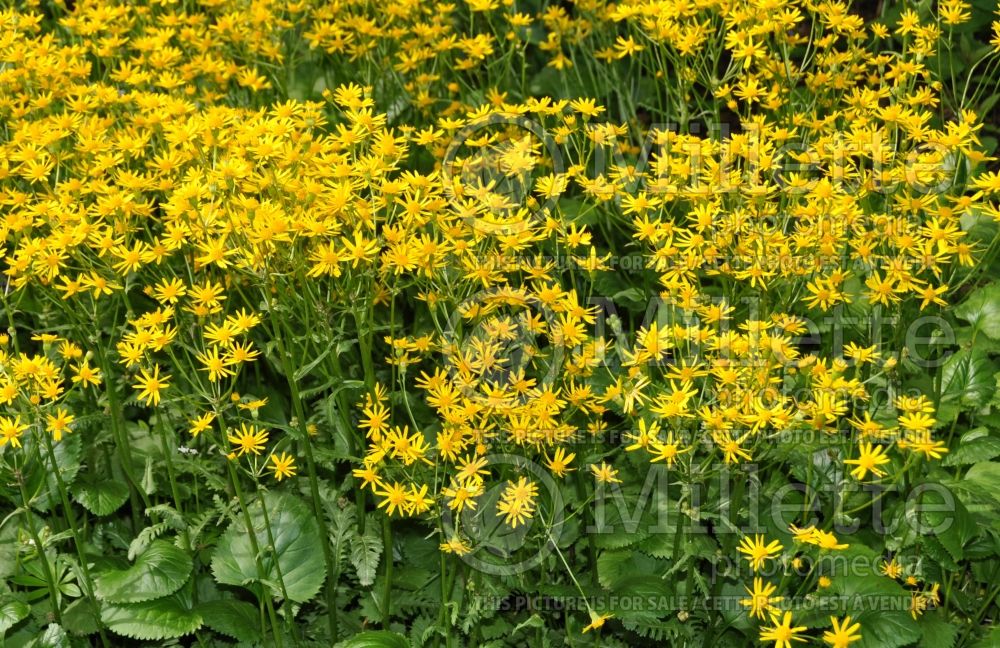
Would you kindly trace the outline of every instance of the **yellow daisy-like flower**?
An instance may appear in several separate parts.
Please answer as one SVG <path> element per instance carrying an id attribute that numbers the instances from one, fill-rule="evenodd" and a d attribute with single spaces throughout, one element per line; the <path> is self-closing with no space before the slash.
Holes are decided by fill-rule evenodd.
<path id="1" fill-rule="evenodd" d="M 14 447 L 21 447 L 20 438 L 25 430 L 28 429 L 28 425 L 22 424 L 19 416 L 15 416 L 13 419 L 6 417 L 0 417 L 0 448 L 9 443 Z"/>
<path id="2" fill-rule="evenodd" d="M 613 618 L 613 614 L 598 614 L 594 611 L 590 611 L 590 623 L 582 629 L 582 633 L 586 633 L 590 631 L 596 631 L 603 627 L 607 620 Z"/>
<path id="3" fill-rule="evenodd" d="M 785 612 L 780 624 L 776 622 L 774 626 L 761 628 L 760 633 L 760 642 L 773 642 L 773 648 L 790 648 L 793 641 L 800 642 L 805 642 L 806 638 L 798 636 L 809 628 L 802 626 L 792 626 L 792 612 Z"/>
<path id="4" fill-rule="evenodd" d="M 270 458 L 271 462 L 271 469 L 276 480 L 280 482 L 285 478 L 294 476 L 296 473 L 295 461 L 294 457 L 286 453 L 272 454 Z"/>
<path id="5" fill-rule="evenodd" d="M 72 423 L 75 417 L 63 408 L 59 408 L 54 415 L 50 414 L 46 416 L 48 430 L 52 435 L 53 439 L 58 442 L 62 439 L 63 434 L 71 432 L 70 424 Z"/>
<path id="6" fill-rule="evenodd" d="M 439 545 L 440 550 L 446 553 L 451 553 L 460 556 L 468 554 L 471 550 L 468 544 L 458 536 L 453 536 L 447 541 Z"/>
<path id="7" fill-rule="evenodd" d="M 881 470 L 880 466 L 887 464 L 890 460 L 884 453 L 884 446 L 880 445 L 874 445 L 868 442 L 861 443 L 859 458 L 853 459 L 848 459 L 844 461 L 845 464 L 857 466 L 851 471 L 851 475 L 860 481 L 864 479 L 868 472 L 870 472 L 877 477 L 882 477 L 886 475 L 885 471 Z"/>
<path id="8" fill-rule="evenodd" d="M 139 382 L 133 385 L 135 389 L 139 390 L 138 399 L 146 404 L 155 406 L 159 404 L 161 399 L 161 391 L 168 387 L 169 375 L 160 375 L 160 369 L 158 365 L 154 365 L 152 374 L 142 368 Z"/>
<path id="9" fill-rule="evenodd" d="M 758 533 L 752 540 L 750 537 L 744 537 L 738 549 L 740 553 L 744 554 L 754 571 L 759 571 L 765 560 L 772 558 L 782 551 L 783 547 L 778 540 L 774 540 L 769 543 L 766 543 L 764 536 Z"/>
<path id="10" fill-rule="evenodd" d="M 756 577 L 753 582 L 753 588 L 745 587 L 747 593 L 749 597 L 740 601 L 743 606 L 749 608 L 748 614 L 759 619 L 765 619 L 766 616 L 775 617 L 778 611 L 775 605 L 784 599 L 779 596 L 773 596 L 777 588 L 774 584 L 770 583 L 765 584 L 762 578 Z"/>
<path id="11" fill-rule="evenodd" d="M 239 431 L 234 434 L 226 435 L 229 441 L 235 449 L 237 456 L 242 456 L 249 453 L 256 455 L 260 455 L 269 438 L 268 432 L 253 425 L 249 425 L 242 423 Z"/>
<path id="12" fill-rule="evenodd" d="M 623 481 L 617 477 L 618 471 L 605 462 L 601 462 L 600 464 L 592 464 L 589 468 L 594 475 L 597 482 L 604 483 L 620 483 Z"/>
<path id="13" fill-rule="evenodd" d="M 215 415 L 210 412 L 202 415 L 190 421 L 190 426 L 189 431 L 192 436 L 196 437 L 207 429 L 215 419 Z"/>
<path id="14" fill-rule="evenodd" d="M 862 638 L 860 631 L 861 626 L 860 623 L 851 624 L 852 618 L 848 616 L 841 621 L 835 617 L 830 617 L 832 626 L 832 630 L 823 632 L 823 640 L 833 648 L 846 648 L 852 643 L 858 641 Z"/>

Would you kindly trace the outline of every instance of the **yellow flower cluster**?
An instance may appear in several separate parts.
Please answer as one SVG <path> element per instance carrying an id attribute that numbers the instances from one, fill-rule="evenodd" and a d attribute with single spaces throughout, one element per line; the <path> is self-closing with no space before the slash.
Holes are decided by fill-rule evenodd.
<path id="1" fill-rule="evenodd" d="M 511 0 L 470 0 L 461 3 L 265 0 L 137 3 L 84 0 L 0 10 L 0 238 L 3 242 L 4 308 L 12 328 L 0 356 L 0 448 L 15 447 L 35 422 L 57 442 L 72 430 L 72 407 L 107 406 L 116 422 L 116 443 L 127 444 L 119 385 L 161 425 L 174 426 L 181 411 L 192 441 L 222 459 L 231 473 L 293 481 L 307 471 L 317 497 L 314 446 L 354 460 L 353 475 L 387 515 L 455 520 L 442 534 L 442 550 L 463 555 L 476 546 L 462 523 L 496 489 L 491 512 L 515 529 L 546 518 L 552 505 L 536 477 L 502 470 L 510 456 L 561 483 L 618 485 L 623 469 L 657 463 L 683 478 L 761 459 L 811 433 L 830 440 L 830 457 L 856 480 L 895 479 L 918 461 L 940 459 L 948 446 L 935 435 L 936 403 L 929 394 L 895 394 L 892 377 L 906 354 L 882 338 L 881 317 L 940 308 L 980 252 L 966 222 L 974 216 L 1000 220 L 1000 180 L 980 139 L 981 117 L 943 84 L 929 61 L 970 13 L 962 0 L 939 2 L 933 20 L 905 10 L 896 25 L 864 20 L 838 0 L 584 0 L 527 14 Z M 774 587 L 758 579 L 749 591 L 751 615 L 773 622 L 759 637 L 783 646 L 806 630 L 777 614 Z M 844 350 L 805 344 L 827 312 L 861 318 Z M 784 547 L 759 535 L 739 546 L 755 573 Z M 809 527 L 790 531 L 799 542 L 834 551 L 844 547 L 830 531 Z M 847 616 L 823 636 L 834 647 L 856 641 L 858 626 Z M 45 331 L 15 349 L 18 328 Z M 998 23 L 985 61 L 1000 54 Z M 363 396 L 350 410 L 351 378 Z M 517 77 L 540 61 L 537 79 Z"/>

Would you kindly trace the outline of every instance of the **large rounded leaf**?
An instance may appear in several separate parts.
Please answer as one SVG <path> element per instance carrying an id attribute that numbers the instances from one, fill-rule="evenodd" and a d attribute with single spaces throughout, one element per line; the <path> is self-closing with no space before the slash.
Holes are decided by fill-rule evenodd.
<path id="1" fill-rule="evenodd" d="M 111 603 L 132 603 L 156 599 L 176 592 L 189 578 L 192 567 L 192 560 L 184 551 L 163 540 L 156 540 L 137 559 L 134 565 L 127 569 L 106 571 L 98 575 L 96 581 L 96 594 L 98 598 Z"/>
<path id="2" fill-rule="evenodd" d="M 90 512 L 99 516 L 104 516 L 115 512 L 125 503 L 129 495 L 128 486 L 121 482 L 107 480 L 103 481 L 78 484 L 73 491 L 74 498 Z"/>
<path id="3" fill-rule="evenodd" d="M 160 640 L 177 638 L 195 632 L 202 624 L 202 617 L 177 595 L 133 604 L 105 604 L 102 610 L 102 619 L 108 628 L 119 635 L 140 640 Z"/>
<path id="4" fill-rule="evenodd" d="M 271 550 L 264 513 L 260 500 L 250 505 L 250 515 L 257 543 L 261 551 L 260 561 L 263 574 L 258 571 L 251 537 L 241 519 L 232 523 L 216 547 L 212 560 L 212 570 L 218 583 L 239 586 L 260 583 L 266 584 L 276 596 L 281 596 L 279 576 L 283 581 L 289 599 L 296 602 L 305 602 L 315 596 L 324 581 L 326 573 L 320 534 L 312 512 L 301 500 L 287 494 L 265 493 L 263 499 L 274 540 L 273 553 Z"/>
<path id="5" fill-rule="evenodd" d="M 994 340 L 1000 340 L 1000 282 L 994 282 L 976 290 L 961 304 L 956 307 L 954 312 L 959 317 L 971 323 L 975 329 L 981 331 Z"/>
<path id="6" fill-rule="evenodd" d="M 962 349 L 951 356 L 942 367 L 942 403 L 958 403 L 966 407 L 977 408 L 990 401 L 996 389 L 996 377 L 997 367 L 984 350 L 978 349 Z"/>
<path id="7" fill-rule="evenodd" d="M 35 494 L 30 503 L 35 510 L 43 512 L 50 511 L 52 507 L 59 504 L 59 486 L 46 447 L 35 448 L 45 460 L 31 462 L 25 472 L 28 492 Z M 53 447 L 55 461 L 64 485 L 72 485 L 80 471 L 82 451 L 82 443 L 79 435 L 69 435 Z"/>
<path id="8" fill-rule="evenodd" d="M 830 615 L 848 615 L 862 625 L 862 639 L 851 648 L 896 648 L 913 643 L 921 637 L 920 628 L 909 612 L 910 594 L 894 580 L 880 575 L 840 576 L 834 579 L 831 591 L 836 609 L 824 610 Z"/>
<path id="9" fill-rule="evenodd" d="M 217 600 L 200 603 L 198 607 L 206 626 L 217 632 L 237 640 L 242 643 L 252 643 L 259 642 L 261 637 L 259 625 L 259 612 L 255 606 L 247 602 L 235 600 Z"/>
<path id="10" fill-rule="evenodd" d="M 11 594 L 0 596 L 0 640 L 7 631 L 29 615 L 31 609 L 29 605 L 21 599 Z"/>
<path id="11" fill-rule="evenodd" d="M 357 634 L 350 638 L 337 644 L 335 648 L 410 648 L 410 642 L 404 637 L 394 632 L 384 631 L 369 631 Z"/>

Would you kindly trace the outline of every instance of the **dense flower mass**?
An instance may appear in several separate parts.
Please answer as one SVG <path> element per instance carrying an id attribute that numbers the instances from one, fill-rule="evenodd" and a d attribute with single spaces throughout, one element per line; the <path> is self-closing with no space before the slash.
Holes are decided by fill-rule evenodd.
<path id="1" fill-rule="evenodd" d="M 52 1 L 0 9 L 0 229 L 6 333 L 0 336 L 0 496 L 11 512 L 0 527 L 0 631 L 15 645 L 117 645 L 124 637 L 161 642 L 191 635 L 202 645 L 330 645 L 349 637 L 379 645 L 575 645 L 600 634 L 601 645 L 939 646 L 995 640 L 1000 436 L 998 277 L 1000 12 L 988 2 L 876 3 L 800 0 L 464 0 L 460 2 L 271 0 Z"/>

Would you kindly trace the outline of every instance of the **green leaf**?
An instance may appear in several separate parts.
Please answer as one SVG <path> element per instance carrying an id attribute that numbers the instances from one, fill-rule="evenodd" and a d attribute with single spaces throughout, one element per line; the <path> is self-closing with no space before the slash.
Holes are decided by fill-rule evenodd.
<path id="1" fill-rule="evenodd" d="M 931 482 L 925 482 L 912 492 L 918 495 L 908 508 L 906 514 L 907 519 L 911 524 L 910 528 L 917 530 L 923 535 L 925 542 L 931 533 L 955 563 L 963 559 L 963 546 L 975 533 L 975 525 L 964 505 L 952 491 L 942 484 Z"/>
<path id="2" fill-rule="evenodd" d="M 108 480 L 95 483 L 78 484 L 74 489 L 73 495 L 75 500 L 96 516 L 104 516 L 115 512 L 127 501 L 129 493 L 128 487 L 120 482 Z"/>
<path id="3" fill-rule="evenodd" d="M 953 648 L 959 629 L 954 625 L 949 623 L 939 611 L 925 613 L 920 619 L 919 623 L 922 633 L 922 637 L 919 644 L 919 648 Z"/>
<path id="4" fill-rule="evenodd" d="M 397 633 L 388 631 L 369 631 L 357 634 L 349 639 L 336 644 L 335 648 L 410 648 L 410 643 L 405 637 Z"/>
<path id="5" fill-rule="evenodd" d="M 364 535 L 356 534 L 351 538 L 351 561 L 355 568 L 361 585 L 370 587 L 374 582 L 382 551 L 382 543 L 377 531 L 371 523 L 366 528 Z"/>
<path id="6" fill-rule="evenodd" d="M 340 508 L 336 505 L 327 502 L 327 508 L 331 521 L 329 529 L 331 549 L 334 567 L 338 575 L 354 534 L 356 526 L 356 516 L 353 507 Z"/>
<path id="7" fill-rule="evenodd" d="M 991 399 L 996 388 L 996 381 L 994 375 L 998 369 L 983 350 L 962 349 L 949 357 L 942 368 L 942 403 L 957 402 L 967 407 L 980 408 Z"/>
<path id="8" fill-rule="evenodd" d="M 866 576 L 843 576 L 834 579 L 830 592 L 835 595 L 833 601 L 836 605 L 828 609 L 828 615 L 849 616 L 862 625 L 862 639 L 851 648 L 897 648 L 917 641 L 920 636 L 920 629 L 909 613 L 910 594 L 894 580 L 884 576 L 870 575 Z"/>
<path id="9" fill-rule="evenodd" d="M 155 462 L 152 456 L 146 458 L 145 469 L 141 484 L 142 489 L 148 494 L 154 494 L 156 490 L 155 467 Z"/>
<path id="10" fill-rule="evenodd" d="M 251 536 L 240 520 L 231 524 L 214 551 L 211 564 L 214 576 L 219 583 L 244 587 L 256 583 L 266 583 L 278 597 L 282 594 L 278 584 L 283 579 L 288 598 L 299 603 L 309 601 L 319 590 L 326 576 L 321 537 L 312 511 L 300 500 L 288 494 L 268 492 L 250 506 L 249 512 L 257 545 L 261 548 L 260 560 L 263 573 L 258 572 Z M 262 502 L 266 508 L 274 543 L 273 552 L 270 545 Z"/>
<path id="11" fill-rule="evenodd" d="M 943 465 L 948 466 L 968 465 L 990 460 L 1000 455 L 1000 439 L 990 436 L 986 427 L 979 427 L 967 432 L 961 437 L 960 441 L 943 460 Z"/>
<path id="12" fill-rule="evenodd" d="M 977 463 L 970 467 L 965 476 L 965 481 L 979 487 L 981 491 L 990 494 L 996 497 L 1000 494 L 1000 463 L 985 461 Z"/>
<path id="13" fill-rule="evenodd" d="M 671 613 L 669 602 L 673 594 L 670 582 L 658 576 L 647 574 L 634 574 L 629 578 L 622 578 L 617 581 L 608 600 L 608 611 L 614 614 L 617 619 L 639 623 L 653 623 Z"/>
<path id="14" fill-rule="evenodd" d="M 102 610 L 102 619 L 107 627 L 117 634 L 134 639 L 145 640 L 156 640 L 173 639 L 187 635 L 197 630 L 203 623 L 201 614 L 188 606 L 176 595 L 159 599 L 129 604 L 105 604 Z"/>
<path id="15" fill-rule="evenodd" d="M 78 598 L 65 609 L 62 614 L 62 619 L 63 625 L 67 631 L 73 635 L 82 636 L 97 633 L 99 628 L 98 618 L 93 609 L 90 601 L 85 598 Z"/>
<path id="16" fill-rule="evenodd" d="M 261 634 L 259 628 L 260 619 L 257 608 L 253 605 L 244 601 L 232 600 L 216 600 L 198 604 L 198 610 L 202 615 L 205 625 L 217 632 L 237 640 L 241 643 L 255 643 L 261 641 Z"/>
<path id="17" fill-rule="evenodd" d="M 992 339 L 1000 341 L 1000 283 L 994 282 L 975 291 L 961 304 L 954 309 L 956 316 L 969 322 L 977 330 L 982 332 Z"/>
<path id="18" fill-rule="evenodd" d="M 596 566 L 599 583 L 606 588 L 611 588 L 614 582 L 622 572 L 622 567 L 627 564 L 631 556 L 631 552 L 619 551 L 605 551 L 598 557 Z"/>
<path id="19" fill-rule="evenodd" d="M 59 503 L 59 484 L 55 473 L 51 468 L 50 461 L 46 455 L 46 461 L 34 464 L 27 472 L 28 492 L 34 494 L 30 505 L 38 511 L 47 511 Z M 54 454 L 61 478 L 64 484 L 71 485 L 75 480 L 80 468 L 80 458 L 83 451 L 79 434 L 65 437 L 54 446 Z"/>
<path id="20" fill-rule="evenodd" d="M 7 594 L 0 597 L 0 639 L 12 627 L 28 616 L 30 612 L 30 606 L 19 598 L 11 594 Z"/>
<path id="21" fill-rule="evenodd" d="M 192 568 L 192 560 L 184 551 L 164 540 L 156 540 L 137 559 L 134 565 L 124 570 L 109 570 L 98 575 L 96 579 L 96 594 L 98 598 L 111 603 L 135 603 L 159 598 L 176 592 L 189 578 Z"/>
<path id="22" fill-rule="evenodd" d="M 44 632 L 27 645 L 30 648 L 70 648 L 71 644 L 64 628 L 57 623 L 51 623 L 46 628 Z"/>
<path id="23" fill-rule="evenodd" d="M 1000 626 L 994 626 L 987 634 L 969 648 L 996 648 L 1000 643 Z"/>

